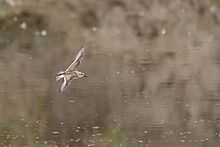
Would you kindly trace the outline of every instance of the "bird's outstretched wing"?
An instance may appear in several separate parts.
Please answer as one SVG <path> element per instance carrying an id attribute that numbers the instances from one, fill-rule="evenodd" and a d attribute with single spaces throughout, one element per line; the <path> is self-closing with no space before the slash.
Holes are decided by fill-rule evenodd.
<path id="1" fill-rule="evenodd" d="M 62 84 L 59 89 L 59 92 L 63 92 L 71 83 L 71 81 L 67 81 L 67 80 L 64 76 L 62 83 Z"/>
<path id="2" fill-rule="evenodd" d="M 63 78 L 62 84 L 59 89 L 59 92 L 63 92 L 67 87 L 67 82 L 66 78 Z"/>
<path id="3" fill-rule="evenodd" d="M 71 70 L 75 70 L 77 66 L 79 66 L 81 63 L 83 59 L 84 55 L 85 47 L 83 46 L 82 45 L 79 49 L 79 50 L 74 60 L 71 64 L 66 70 L 67 71 Z"/>

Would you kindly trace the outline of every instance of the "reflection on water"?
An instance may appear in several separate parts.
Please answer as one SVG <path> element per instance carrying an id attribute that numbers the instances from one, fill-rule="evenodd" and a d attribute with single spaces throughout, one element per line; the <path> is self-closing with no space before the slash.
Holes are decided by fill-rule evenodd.
<path id="1" fill-rule="evenodd" d="M 0 146 L 22 146 L 35 147 L 41 146 L 98 147 L 178 147 L 200 147 L 204 146 L 211 147 L 216 147 L 220 145 L 220 113 L 219 88 L 220 76 L 218 43 L 213 36 L 209 37 L 210 42 L 202 42 L 207 40 L 205 34 L 201 42 L 195 44 L 193 37 L 184 42 L 180 35 L 178 39 L 167 36 L 152 43 L 141 44 L 142 47 L 133 48 L 137 43 L 124 32 L 128 32 L 126 27 L 124 31 L 118 33 L 117 28 L 123 29 L 124 25 L 120 18 L 118 23 L 110 34 L 110 38 L 116 38 L 116 45 L 122 41 L 133 40 L 123 49 L 108 46 L 114 41 L 99 36 L 103 43 L 106 48 L 102 49 L 96 48 L 93 41 L 86 51 L 86 56 L 79 70 L 87 74 L 88 78 L 73 81 L 66 91 L 62 93 L 58 92 L 59 83 L 54 80 L 57 72 L 67 67 L 72 59 L 73 49 L 77 48 L 76 42 L 83 42 L 79 36 L 81 32 L 77 33 L 78 28 L 72 29 L 72 19 L 62 19 L 68 22 L 63 26 L 67 28 L 67 32 L 63 32 L 61 28 L 53 25 L 57 23 L 57 10 L 48 12 L 56 17 L 55 21 L 48 25 L 43 17 L 27 13 L 23 13 L 15 17 L 8 16 L 4 21 L 0 22 L 0 75 Z M 106 32 L 112 19 L 109 14 L 106 24 L 107 28 L 99 34 L 109 35 Z M 151 33 L 155 38 L 159 33 Z M 117 14 L 122 10 L 116 9 Z M 60 20 L 65 16 L 61 15 Z"/>
<path id="2" fill-rule="evenodd" d="M 135 60 L 135 55 L 127 52 L 120 55 L 87 55 L 80 69 L 90 77 L 86 79 L 81 79 L 73 82 L 66 92 L 62 93 L 56 92 L 59 85 L 54 79 L 56 72 L 65 62 L 60 63 L 55 70 L 51 67 L 47 67 L 52 77 L 47 76 L 47 73 L 38 77 L 39 79 L 32 78 L 27 80 L 25 75 L 32 74 L 37 77 L 34 73 L 27 72 L 28 65 L 23 69 L 26 73 L 19 72 L 15 75 L 23 75 L 25 78 L 18 79 L 12 82 L 6 81 L 7 76 L 2 69 L 5 66 L 1 66 L 1 81 L 5 84 L 9 84 L 5 88 L 1 90 L 1 109 L 0 132 L 1 146 L 49 146 L 53 145 L 64 146 L 98 146 L 102 147 L 127 146 L 190 146 L 216 146 L 219 142 L 219 114 L 220 104 L 216 97 L 218 96 L 218 92 L 213 85 L 216 81 L 210 85 L 203 85 L 204 80 L 201 73 L 194 75 L 192 65 L 183 68 L 182 72 L 175 71 L 178 65 L 176 59 L 168 57 L 164 58 L 163 62 L 158 62 L 154 64 L 146 64 L 146 60 L 141 64 Z M 7 61 L 10 66 L 5 72 L 11 74 L 14 64 Z M 33 68 L 38 67 L 43 70 L 43 65 L 33 65 Z M 209 70 L 209 74 L 216 75 L 210 71 L 216 72 L 214 68 Z M 13 88 L 12 93 L 8 91 L 11 85 Z M 43 83 L 38 85 L 38 80 Z"/>

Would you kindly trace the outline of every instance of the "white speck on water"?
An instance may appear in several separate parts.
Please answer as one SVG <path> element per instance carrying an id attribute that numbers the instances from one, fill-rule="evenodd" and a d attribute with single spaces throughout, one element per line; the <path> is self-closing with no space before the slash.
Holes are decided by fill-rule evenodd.
<path id="1" fill-rule="evenodd" d="M 57 131 L 53 131 L 52 134 L 59 134 L 59 132 Z"/>
<path id="2" fill-rule="evenodd" d="M 192 122 L 196 124 L 197 122 L 198 121 L 194 121 Z"/>
<path id="3" fill-rule="evenodd" d="M 18 17 L 16 16 L 14 16 L 13 19 L 14 22 L 17 22 L 18 21 Z"/>
<path id="4" fill-rule="evenodd" d="M 166 34 L 166 29 L 162 29 L 161 34 L 164 35 Z"/>
<path id="5" fill-rule="evenodd" d="M 70 139 L 71 142 L 75 141 L 73 140 L 75 139 Z"/>
<path id="6" fill-rule="evenodd" d="M 46 36 L 47 35 L 47 31 L 46 30 L 42 30 L 40 34 L 42 35 L 40 36 Z"/>
<path id="7" fill-rule="evenodd" d="M 192 32 L 188 32 L 188 36 L 192 36 Z"/>
<path id="8" fill-rule="evenodd" d="M 211 12 L 214 13 L 216 12 L 216 7 L 215 6 L 211 6 L 210 9 Z"/>
<path id="9" fill-rule="evenodd" d="M 186 141 L 184 140 L 180 140 L 180 142 L 184 143 Z"/>
<path id="10" fill-rule="evenodd" d="M 210 139 L 206 138 L 204 139 L 207 141 Z"/>
<path id="11" fill-rule="evenodd" d="M 134 74 L 136 72 L 133 70 L 132 69 L 131 74 Z"/>
<path id="12" fill-rule="evenodd" d="M 95 26 L 93 26 L 92 29 L 93 32 L 95 32 L 99 29 Z"/>
<path id="13" fill-rule="evenodd" d="M 28 29 L 27 28 L 27 23 L 26 22 L 22 22 L 20 25 L 20 28 L 24 30 Z"/>
<path id="14" fill-rule="evenodd" d="M 124 103 L 127 103 L 129 101 L 125 100 L 124 99 Z"/>
<path id="15" fill-rule="evenodd" d="M 95 144 L 89 144 L 86 146 L 90 147 L 95 146 Z"/>
<path id="16" fill-rule="evenodd" d="M 164 120 L 162 120 L 161 119 L 160 124 L 164 124 Z"/>
<path id="17" fill-rule="evenodd" d="M 74 103 L 76 101 L 74 100 L 69 100 L 70 103 Z"/>
<path id="18" fill-rule="evenodd" d="M 145 143 L 141 140 L 136 141 L 139 143 Z"/>
<path id="19" fill-rule="evenodd" d="M 143 12 L 145 11 L 139 11 L 138 15 L 142 17 L 143 17 L 145 13 Z"/>
<path id="20" fill-rule="evenodd" d="M 101 127 L 97 126 L 95 126 L 91 128 L 95 129 L 99 129 Z"/>
<path id="21" fill-rule="evenodd" d="M 44 144 L 47 144 L 49 142 L 45 141 L 44 140 Z"/>
<path id="22" fill-rule="evenodd" d="M 76 17 L 75 13 L 71 13 L 70 16 L 71 20 L 72 19 Z"/>
<path id="23" fill-rule="evenodd" d="M 80 131 L 81 130 L 76 130 L 74 131 L 78 133 Z"/>
<path id="24" fill-rule="evenodd" d="M 10 137 L 10 135 L 6 135 L 6 138 L 9 139 Z"/>
<path id="25" fill-rule="evenodd" d="M 116 74 L 120 74 L 120 71 L 117 71 Z"/>
<path id="26" fill-rule="evenodd" d="M 187 134 L 191 134 L 190 130 L 189 132 L 188 130 Z"/>
<path id="27" fill-rule="evenodd" d="M 62 122 L 60 122 L 60 125 L 64 125 L 64 123 Z"/>
<path id="28" fill-rule="evenodd" d="M 182 13 L 185 13 L 185 9 L 180 9 L 181 14 Z M 179 2 L 179 1 L 178 0 L 178 2 Z"/>
<path id="29" fill-rule="evenodd" d="M 81 141 L 80 137 L 79 139 L 76 139 L 75 142 L 77 142 Z"/>
<path id="30" fill-rule="evenodd" d="M 144 133 L 147 134 L 149 132 L 145 130 Z"/>
<path id="31" fill-rule="evenodd" d="M 15 136 L 13 136 L 12 139 L 14 140 L 18 137 Z"/>
<path id="32" fill-rule="evenodd" d="M 199 120 L 202 122 L 204 122 L 204 119 Z"/>
<path id="33" fill-rule="evenodd" d="M 95 135 L 100 136 L 103 134 L 99 133 Z"/>
<path id="34" fill-rule="evenodd" d="M 149 49 L 145 49 L 145 51 L 147 54 L 150 50 Z"/>
<path id="35" fill-rule="evenodd" d="M 94 140 L 90 140 L 87 142 L 94 143 L 96 142 Z"/>

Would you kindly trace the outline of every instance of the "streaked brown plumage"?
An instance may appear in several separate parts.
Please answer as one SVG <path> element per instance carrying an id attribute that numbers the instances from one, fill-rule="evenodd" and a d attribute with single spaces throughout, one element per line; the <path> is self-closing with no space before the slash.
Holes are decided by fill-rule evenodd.
<path id="1" fill-rule="evenodd" d="M 72 80 L 77 79 L 84 77 L 87 77 L 83 72 L 77 71 L 77 67 L 81 64 L 82 60 L 83 60 L 84 54 L 85 49 L 84 46 L 81 46 L 79 49 L 79 50 L 74 60 L 68 68 L 64 71 L 60 71 L 56 76 L 56 81 L 60 80 L 60 79 L 64 80 L 62 82 L 62 84 L 59 89 L 60 92 L 64 91 L 67 87 L 71 84 Z"/>

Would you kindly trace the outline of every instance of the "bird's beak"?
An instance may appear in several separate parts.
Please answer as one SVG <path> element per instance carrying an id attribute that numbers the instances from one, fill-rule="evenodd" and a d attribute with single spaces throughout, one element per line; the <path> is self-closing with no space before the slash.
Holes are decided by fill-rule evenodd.
<path id="1" fill-rule="evenodd" d="M 84 76 L 85 78 L 89 78 L 85 75 Z"/>

